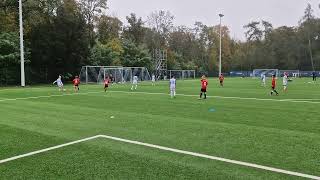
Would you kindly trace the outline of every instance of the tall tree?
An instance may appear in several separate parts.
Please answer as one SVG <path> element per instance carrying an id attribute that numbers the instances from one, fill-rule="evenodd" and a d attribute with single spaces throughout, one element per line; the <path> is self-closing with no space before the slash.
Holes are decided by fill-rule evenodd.
<path id="1" fill-rule="evenodd" d="M 126 18 L 129 25 L 124 28 L 124 32 L 123 33 L 125 38 L 128 39 L 132 40 L 134 43 L 138 44 L 138 45 L 143 43 L 144 38 L 146 30 L 145 26 L 144 28 L 144 23 L 141 18 L 141 17 L 138 18 L 135 13 L 131 13 L 129 17 L 128 15 Z"/>
<path id="2" fill-rule="evenodd" d="M 106 16 L 107 15 L 103 15 L 99 18 L 97 26 L 97 32 L 98 38 L 100 42 L 106 44 L 112 40 L 112 39 L 119 38 L 120 36 L 120 32 L 122 28 L 122 24 L 123 24 L 118 18 L 114 17 Z"/>
<path id="3" fill-rule="evenodd" d="M 156 11 L 152 13 L 148 17 L 148 25 L 155 31 L 160 34 L 161 39 L 158 40 L 158 46 L 166 46 L 170 31 L 173 29 L 173 24 L 174 16 L 169 12 L 171 11 L 167 11 L 159 10 L 161 11 Z"/>
<path id="4" fill-rule="evenodd" d="M 103 13 L 105 13 L 108 7 L 107 6 L 107 0 L 76 0 L 80 3 L 83 14 L 84 15 L 86 20 L 87 20 L 88 26 L 88 30 L 90 42 L 91 47 L 94 43 L 95 39 L 94 27 L 95 29 L 95 23 Z"/>

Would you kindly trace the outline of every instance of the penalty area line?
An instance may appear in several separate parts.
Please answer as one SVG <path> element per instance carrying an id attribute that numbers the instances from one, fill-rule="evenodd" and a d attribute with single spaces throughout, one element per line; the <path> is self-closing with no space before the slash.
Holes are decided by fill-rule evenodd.
<path id="1" fill-rule="evenodd" d="M 71 142 L 51 147 L 36 151 L 16 156 L 2 160 L 0 160 L 0 165 L 4 163 L 12 161 L 42 153 L 73 145 L 92 140 L 99 138 L 102 138 L 120 142 L 137 145 L 151 148 L 174 153 L 187 155 L 206 159 L 223 162 L 257 169 L 283 174 L 300 177 L 318 180 L 320 180 L 319 176 L 312 175 L 281 169 L 251 163 L 240 161 L 223 158 L 199 153 L 182 150 L 167 147 L 136 141 L 120 138 L 111 136 L 103 135 L 97 135 L 95 136 L 94 136 Z"/>

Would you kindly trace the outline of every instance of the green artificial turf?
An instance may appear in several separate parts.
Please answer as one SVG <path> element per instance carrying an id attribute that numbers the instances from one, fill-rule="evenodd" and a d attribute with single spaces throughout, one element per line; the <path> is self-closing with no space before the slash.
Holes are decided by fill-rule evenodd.
<path id="1" fill-rule="evenodd" d="M 102 85 L 81 85 L 79 94 L 74 94 L 71 86 L 66 86 L 67 92 L 58 92 L 56 87 L 46 86 L 23 88 L 0 88 L 0 160 L 30 152 L 100 134 L 106 135 L 215 156 L 319 176 L 320 170 L 320 84 L 308 83 L 311 79 L 296 79 L 289 84 L 289 90 L 286 94 L 281 91 L 281 81 L 278 79 L 278 90 L 281 96 L 270 96 L 270 87 L 261 87 L 258 79 L 226 78 L 225 87 L 219 87 L 217 79 L 209 79 L 208 100 L 198 100 L 200 85 L 199 80 L 177 81 L 177 93 L 182 94 L 171 100 L 167 82 L 159 82 L 154 88 L 149 82 L 141 83 L 137 91 L 131 92 L 129 84 L 118 84 L 111 86 L 108 92 L 104 94 Z M 90 141 L 0 164 L 0 179 L 299 179 L 297 177 L 211 160 L 105 139 L 96 139 Z"/>

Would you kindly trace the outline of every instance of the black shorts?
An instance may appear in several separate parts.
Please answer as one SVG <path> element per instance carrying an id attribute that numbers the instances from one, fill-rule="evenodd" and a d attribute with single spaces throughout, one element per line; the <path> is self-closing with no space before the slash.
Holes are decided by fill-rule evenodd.
<path id="1" fill-rule="evenodd" d="M 104 88 L 108 88 L 108 84 L 105 84 Z"/>
<path id="2" fill-rule="evenodd" d="M 275 90 L 275 87 L 272 86 L 272 88 L 271 86 L 272 90 Z"/>
<path id="3" fill-rule="evenodd" d="M 220 84 L 224 83 L 222 82 L 224 81 L 220 81 Z"/>
<path id="4" fill-rule="evenodd" d="M 78 87 L 79 87 L 79 84 L 73 86 Z"/>
<path id="5" fill-rule="evenodd" d="M 202 87 L 201 92 L 205 92 L 203 93 L 207 92 L 207 89 L 203 88 Z"/>

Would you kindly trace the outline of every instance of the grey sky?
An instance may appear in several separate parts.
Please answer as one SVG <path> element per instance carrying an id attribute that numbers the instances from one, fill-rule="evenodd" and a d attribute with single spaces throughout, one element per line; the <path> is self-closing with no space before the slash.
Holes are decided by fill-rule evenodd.
<path id="1" fill-rule="evenodd" d="M 291 26 L 295 26 L 303 15 L 305 7 L 306 7 L 308 2 L 312 4 L 316 16 L 320 16 L 320 10 L 318 6 L 320 0 L 109 0 L 109 14 L 119 17 L 123 21 L 125 21 L 125 17 L 131 13 L 135 13 L 146 21 L 148 15 L 153 11 L 158 10 L 169 10 L 175 17 L 174 25 L 186 25 L 190 27 L 194 24 L 195 21 L 200 21 L 208 25 L 215 25 L 219 23 L 219 19 L 218 14 L 221 13 L 225 14 L 223 21 L 230 29 L 232 37 L 243 40 L 244 38 L 244 32 L 243 25 L 244 25 L 251 21 L 264 19 L 272 23 L 276 27 L 283 25 Z"/>

